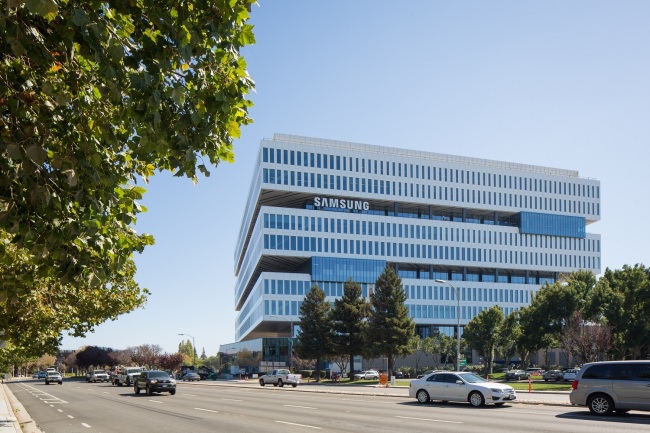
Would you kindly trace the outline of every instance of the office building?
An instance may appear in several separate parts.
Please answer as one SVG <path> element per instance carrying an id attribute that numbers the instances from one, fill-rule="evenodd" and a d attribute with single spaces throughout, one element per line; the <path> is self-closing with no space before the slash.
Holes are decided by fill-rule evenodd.
<path id="1" fill-rule="evenodd" d="M 387 263 L 396 268 L 408 297 L 406 302 L 419 334 L 425 337 L 437 331 L 453 335 L 458 321 L 461 327 L 481 311 L 498 304 L 506 314 L 530 303 L 532 295 L 545 283 L 551 284 L 562 274 L 584 269 L 600 274 L 600 235 L 587 232 L 586 227 L 600 219 L 600 182 L 579 176 L 578 171 L 450 155 L 279 134 L 270 139 L 262 140 L 235 251 L 236 342 L 250 342 L 264 338 L 288 337 L 299 321 L 300 304 L 312 284 L 319 284 L 331 302 L 342 295 L 343 285 L 350 277 L 362 285 L 364 297 L 371 293 L 376 279 Z M 455 314 L 460 303 L 460 318 Z"/>

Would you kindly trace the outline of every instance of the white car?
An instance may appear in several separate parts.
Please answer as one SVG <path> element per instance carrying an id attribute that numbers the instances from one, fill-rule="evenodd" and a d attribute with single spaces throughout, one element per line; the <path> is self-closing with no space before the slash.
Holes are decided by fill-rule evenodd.
<path id="1" fill-rule="evenodd" d="M 577 374 L 579 370 L 577 369 L 566 369 L 568 370 L 564 370 L 563 380 L 566 381 L 571 381 L 571 382 L 576 379 Z"/>
<path id="2" fill-rule="evenodd" d="M 51 382 L 57 382 L 60 386 L 62 383 L 62 377 L 60 373 L 56 371 L 48 371 L 46 376 L 45 379 L 45 383 L 47 386 Z"/>
<path id="3" fill-rule="evenodd" d="M 472 406 L 477 407 L 492 404 L 500 406 L 507 402 L 516 400 L 516 391 L 511 387 L 504 384 L 489 381 L 470 372 L 439 372 L 411 381 L 409 389 L 409 396 L 417 399 L 419 403 L 427 403 L 432 400 L 465 402 L 469 402 Z"/>
<path id="4" fill-rule="evenodd" d="M 379 378 L 379 372 L 374 370 L 369 370 L 367 371 L 363 371 L 354 375 L 354 378 L 358 380 L 362 379 L 369 380 L 378 380 Z"/>

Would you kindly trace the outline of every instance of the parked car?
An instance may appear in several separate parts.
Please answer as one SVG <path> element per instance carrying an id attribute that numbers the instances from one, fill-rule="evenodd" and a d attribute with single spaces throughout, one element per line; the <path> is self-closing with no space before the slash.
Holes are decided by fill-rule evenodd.
<path id="1" fill-rule="evenodd" d="M 577 372 L 580 371 L 577 369 L 568 369 L 563 372 L 563 380 L 566 381 L 572 381 L 576 379 Z"/>
<path id="2" fill-rule="evenodd" d="M 545 382 L 550 381 L 559 381 L 563 380 L 563 372 L 559 370 L 548 370 L 543 374 L 543 378 Z"/>
<path id="3" fill-rule="evenodd" d="M 363 371 L 354 375 L 354 378 L 358 380 L 364 379 L 365 380 L 378 380 L 379 378 L 379 372 L 374 370 L 369 370 L 367 371 Z"/>
<path id="4" fill-rule="evenodd" d="M 187 372 L 181 379 L 184 381 L 200 381 L 201 379 L 199 374 L 195 372 Z"/>
<path id="5" fill-rule="evenodd" d="M 571 405 L 587 406 L 592 414 L 604 416 L 611 414 L 613 411 L 622 414 L 631 410 L 650 411 L 649 385 L 650 381 L 650 361 L 612 361 L 589 363 L 584 365 L 579 371 L 576 378 L 572 383 L 572 390 L 569 397 Z"/>
<path id="6" fill-rule="evenodd" d="M 34 374 L 33 372 L 32 378 L 38 379 L 39 377 L 39 372 L 35 372 Z"/>
<path id="7" fill-rule="evenodd" d="M 529 379 L 531 375 L 527 372 L 523 370 L 511 370 L 513 371 L 509 371 L 504 375 L 505 380 L 516 380 Z"/>
<path id="8" fill-rule="evenodd" d="M 541 368 L 537 367 L 530 367 L 532 368 L 527 368 L 526 371 L 530 376 L 542 376 L 545 371 Z"/>
<path id="9" fill-rule="evenodd" d="M 45 385 L 49 385 L 50 382 L 56 382 L 60 385 L 62 385 L 62 377 L 60 373 L 56 371 L 48 371 L 46 374 L 45 381 Z"/>
<path id="10" fill-rule="evenodd" d="M 40 371 L 38 374 L 38 378 L 41 379 L 45 379 L 47 376 L 47 372 L 43 371 Z"/>
<path id="11" fill-rule="evenodd" d="M 410 374 L 408 372 L 396 371 L 394 374 L 396 378 L 400 379 L 405 378 L 409 378 L 410 376 Z"/>
<path id="12" fill-rule="evenodd" d="M 172 378 L 165 371 L 155 370 L 150 371 L 142 371 L 139 376 L 134 377 L 134 393 L 139 394 L 141 390 L 145 390 L 148 396 L 155 392 L 168 392 L 173 396 L 176 392 L 176 381 Z"/>
<path id="13" fill-rule="evenodd" d="M 417 375 L 417 379 L 423 378 L 423 377 L 431 374 L 436 372 L 440 372 L 440 370 L 427 370 L 421 374 Z"/>
<path id="14" fill-rule="evenodd" d="M 409 397 L 416 398 L 419 403 L 427 403 L 431 400 L 468 402 L 475 407 L 483 406 L 487 404 L 493 404 L 500 406 L 507 402 L 516 400 L 516 391 L 511 387 L 504 384 L 489 381 L 470 372 L 439 372 L 411 381 L 409 389 Z"/>

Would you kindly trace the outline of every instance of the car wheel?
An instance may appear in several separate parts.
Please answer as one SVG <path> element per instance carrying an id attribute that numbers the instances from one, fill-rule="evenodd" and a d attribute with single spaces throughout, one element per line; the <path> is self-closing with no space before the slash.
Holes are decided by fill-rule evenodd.
<path id="1" fill-rule="evenodd" d="M 292 387 L 296 388 L 297 387 L 297 383 L 293 383 L 295 384 L 292 384 Z"/>
<path id="2" fill-rule="evenodd" d="M 175 395 L 176 391 L 177 390 L 170 390 L 170 395 Z"/>
<path id="3" fill-rule="evenodd" d="M 62 385 L 62 381 L 59 381 L 58 384 L 61 385 Z"/>
<path id="4" fill-rule="evenodd" d="M 556 377 L 556 382 L 560 382 L 561 378 L 559 376 L 557 379 Z"/>
<path id="5" fill-rule="evenodd" d="M 611 414 L 614 409 L 614 405 L 613 401 L 610 397 L 605 394 L 597 394 L 590 397 L 588 401 L 588 406 L 590 410 L 593 414 L 605 416 Z"/>
<path id="6" fill-rule="evenodd" d="M 124 385 L 119 381 L 117 381 L 117 385 L 118 387 Z"/>
<path id="7" fill-rule="evenodd" d="M 422 389 L 417 392 L 416 397 L 418 402 L 422 404 L 426 404 L 430 401 L 430 397 L 427 391 Z"/>
<path id="8" fill-rule="evenodd" d="M 138 386 L 136 385 L 134 385 L 134 390 L 135 394 L 140 394 L 140 390 Z"/>
<path id="9" fill-rule="evenodd" d="M 265 386 L 265 383 L 263 379 L 260 379 L 259 383 L 261 387 Z"/>
<path id="10" fill-rule="evenodd" d="M 485 400 L 483 396 L 480 392 L 476 391 L 473 391 L 469 396 L 468 400 L 470 404 L 474 407 L 480 407 L 485 405 Z"/>
<path id="11" fill-rule="evenodd" d="M 278 381 L 278 385 L 279 387 L 283 387 L 284 385 L 283 381 L 280 379 Z"/>
<path id="12" fill-rule="evenodd" d="M 49 385 L 49 382 L 47 381 L 44 383 L 47 385 Z"/>
<path id="13" fill-rule="evenodd" d="M 544 379 L 545 382 L 548 382 L 548 379 Z"/>
<path id="14" fill-rule="evenodd" d="M 146 394 L 149 396 L 151 396 L 153 393 L 150 387 L 149 386 L 148 384 L 146 387 Z"/>

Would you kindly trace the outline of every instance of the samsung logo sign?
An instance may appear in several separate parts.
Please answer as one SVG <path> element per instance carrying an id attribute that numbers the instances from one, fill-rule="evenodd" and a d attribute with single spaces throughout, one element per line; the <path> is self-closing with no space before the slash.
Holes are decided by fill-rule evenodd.
<path id="1" fill-rule="evenodd" d="M 330 198 L 324 197 L 316 197 L 314 200 L 314 207 L 321 207 L 336 208 L 352 210 L 362 210 L 367 211 L 370 209 L 369 202 L 357 200 L 345 199 Z"/>

